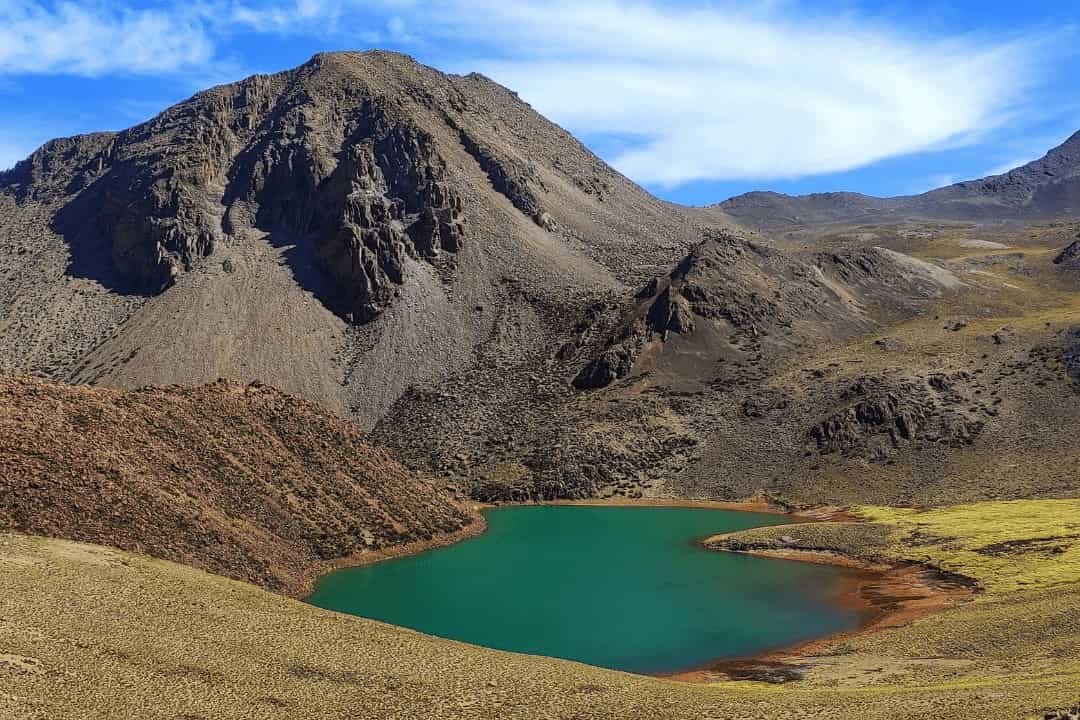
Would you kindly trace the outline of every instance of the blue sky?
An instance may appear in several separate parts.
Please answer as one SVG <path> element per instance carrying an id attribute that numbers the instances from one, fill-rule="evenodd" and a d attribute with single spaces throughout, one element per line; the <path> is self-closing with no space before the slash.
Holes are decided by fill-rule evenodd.
<path id="1" fill-rule="evenodd" d="M 132 126 L 202 88 L 253 74 L 291 68 L 323 49 L 397 49 L 448 72 L 481 71 L 517 91 L 543 113 L 573 132 L 602 157 L 656 194 L 678 202 L 703 205 L 755 188 L 797 193 L 844 189 L 882 195 L 905 194 L 996 172 L 1035 158 L 1080 128 L 1080 9 L 1074 2 L 783 0 L 753 2 L 628 0 L 437 0 L 183 0 L 43 2 L 0 0 L 0 166 L 9 166 L 51 137 Z"/>

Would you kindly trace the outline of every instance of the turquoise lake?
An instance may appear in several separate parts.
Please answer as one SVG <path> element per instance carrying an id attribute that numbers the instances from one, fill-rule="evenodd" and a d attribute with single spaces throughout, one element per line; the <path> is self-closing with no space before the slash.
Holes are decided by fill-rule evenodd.
<path id="1" fill-rule="evenodd" d="M 417 555 L 337 571 L 322 577 L 309 601 L 315 606 L 379 620 L 434 635 L 492 648 L 575 660 L 594 665 L 639 673 L 662 674 L 695 668 L 721 658 L 742 657 L 858 626 L 862 616 L 833 602 L 837 584 L 848 571 L 838 568 L 705 550 L 696 541 L 711 534 L 788 522 L 783 516 L 707 509 L 636 507 L 525 506 L 486 510 L 488 529 L 479 537 Z"/>

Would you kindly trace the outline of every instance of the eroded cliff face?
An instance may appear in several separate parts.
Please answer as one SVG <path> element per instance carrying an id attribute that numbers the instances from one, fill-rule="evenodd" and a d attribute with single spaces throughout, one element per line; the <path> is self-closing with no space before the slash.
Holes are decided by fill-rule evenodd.
<path id="1" fill-rule="evenodd" d="M 811 447 L 822 454 L 839 453 L 848 457 L 859 457 L 874 461 L 885 461 L 896 455 L 897 449 L 906 445 L 934 444 L 957 448 L 973 444 L 994 412 L 989 404 L 980 401 L 969 389 L 971 374 L 964 372 L 949 374 L 938 373 L 923 377 L 900 377 L 865 376 L 840 389 L 836 402 L 838 408 L 811 428 L 808 434 Z"/>
<path id="2" fill-rule="evenodd" d="M 382 312 L 409 277 L 409 261 L 430 262 L 443 253 L 457 253 L 465 242 L 464 201 L 449 172 L 436 138 L 416 122 L 417 110 L 407 104 L 435 102 L 370 83 L 340 58 L 319 56 L 297 70 L 272 76 L 259 76 L 201 93 L 144 124 L 123 132 L 84 136 L 51 142 L 2 178 L 4 192 L 17 200 L 58 205 L 53 227 L 72 244 L 73 262 L 121 292 L 151 295 L 162 292 L 221 246 L 251 230 L 268 233 L 272 242 L 304 246 L 332 287 L 324 300 L 348 322 L 364 323 Z M 446 115 L 447 130 L 525 214 L 540 217 L 540 204 L 527 188 L 527 172 L 471 136 L 466 128 Z"/>
<path id="3" fill-rule="evenodd" d="M 288 242 L 309 242 L 318 266 L 332 281 L 331 306 L 350 322 L 366 322 L 383 310 L 392 300 L 395 288 L 407 282 L 407 260 L 432 260 L 442 252 L 457 252 L 463 244 L 462 199 L 450 182 L 433 138 L 421 129 L 394 119 L 385 104 L 361 98 L 342 121 L 342 138 L 322 136 L 305 122 L 302 110 L 289 110 L 273 120 L 273 130 L 267 133 L 236 162 L 226 194 L 226 227 L 238 231 L 248 224 L 288 237 Z M 328 158 L 327 147 L 338 149 Z"/>

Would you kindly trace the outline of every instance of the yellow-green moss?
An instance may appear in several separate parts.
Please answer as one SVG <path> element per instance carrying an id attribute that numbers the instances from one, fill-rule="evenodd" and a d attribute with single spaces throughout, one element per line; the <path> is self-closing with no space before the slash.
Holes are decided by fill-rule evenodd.
<path id="1" fill-rule="evenodd" d="M 866 520 L 894 525 L 900 532 L 887 550 L 890 555 L 899 559 L 921 562 L 973 578 L 990 593 L 1054 586 L 1080 582 L 1080 499 L 988 502 L 924 510 L 916 510 L 879 507 L 860 507 L 855 511 Z"/>

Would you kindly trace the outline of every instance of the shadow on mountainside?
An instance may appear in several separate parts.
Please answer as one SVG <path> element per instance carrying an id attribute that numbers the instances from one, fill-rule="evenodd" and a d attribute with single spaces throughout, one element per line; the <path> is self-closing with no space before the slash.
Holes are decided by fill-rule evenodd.
<path id="1" fill-rule="evenodd" d="M 266 234 L 263 240 L 279 251 L 296 284 L 303 290 L 310 293 L 319 302 L 330 311 L 342 318 L 348 313 L 347 299 L 337 290 L 333 281 L 317 264 L 312 238 L 299 236 L 286 230 L 276 230 Z"/>
<path id="2" fill-rule="evenodd" d="M 69 277 L 93 280 L 112 292 L 125 295 L 150 295 L 122 276 L 117 271 L 113 260 L 111 243 L 101 230 L 100 225 L 97 221 L 97 211 L 102 201 L 101 194 L 95 187 L 91 186 L 73 198 L 57 211 L 50 225 L 51 230 L 61 236 L 69 247 L 70 259 L 66 272 Z"/>

